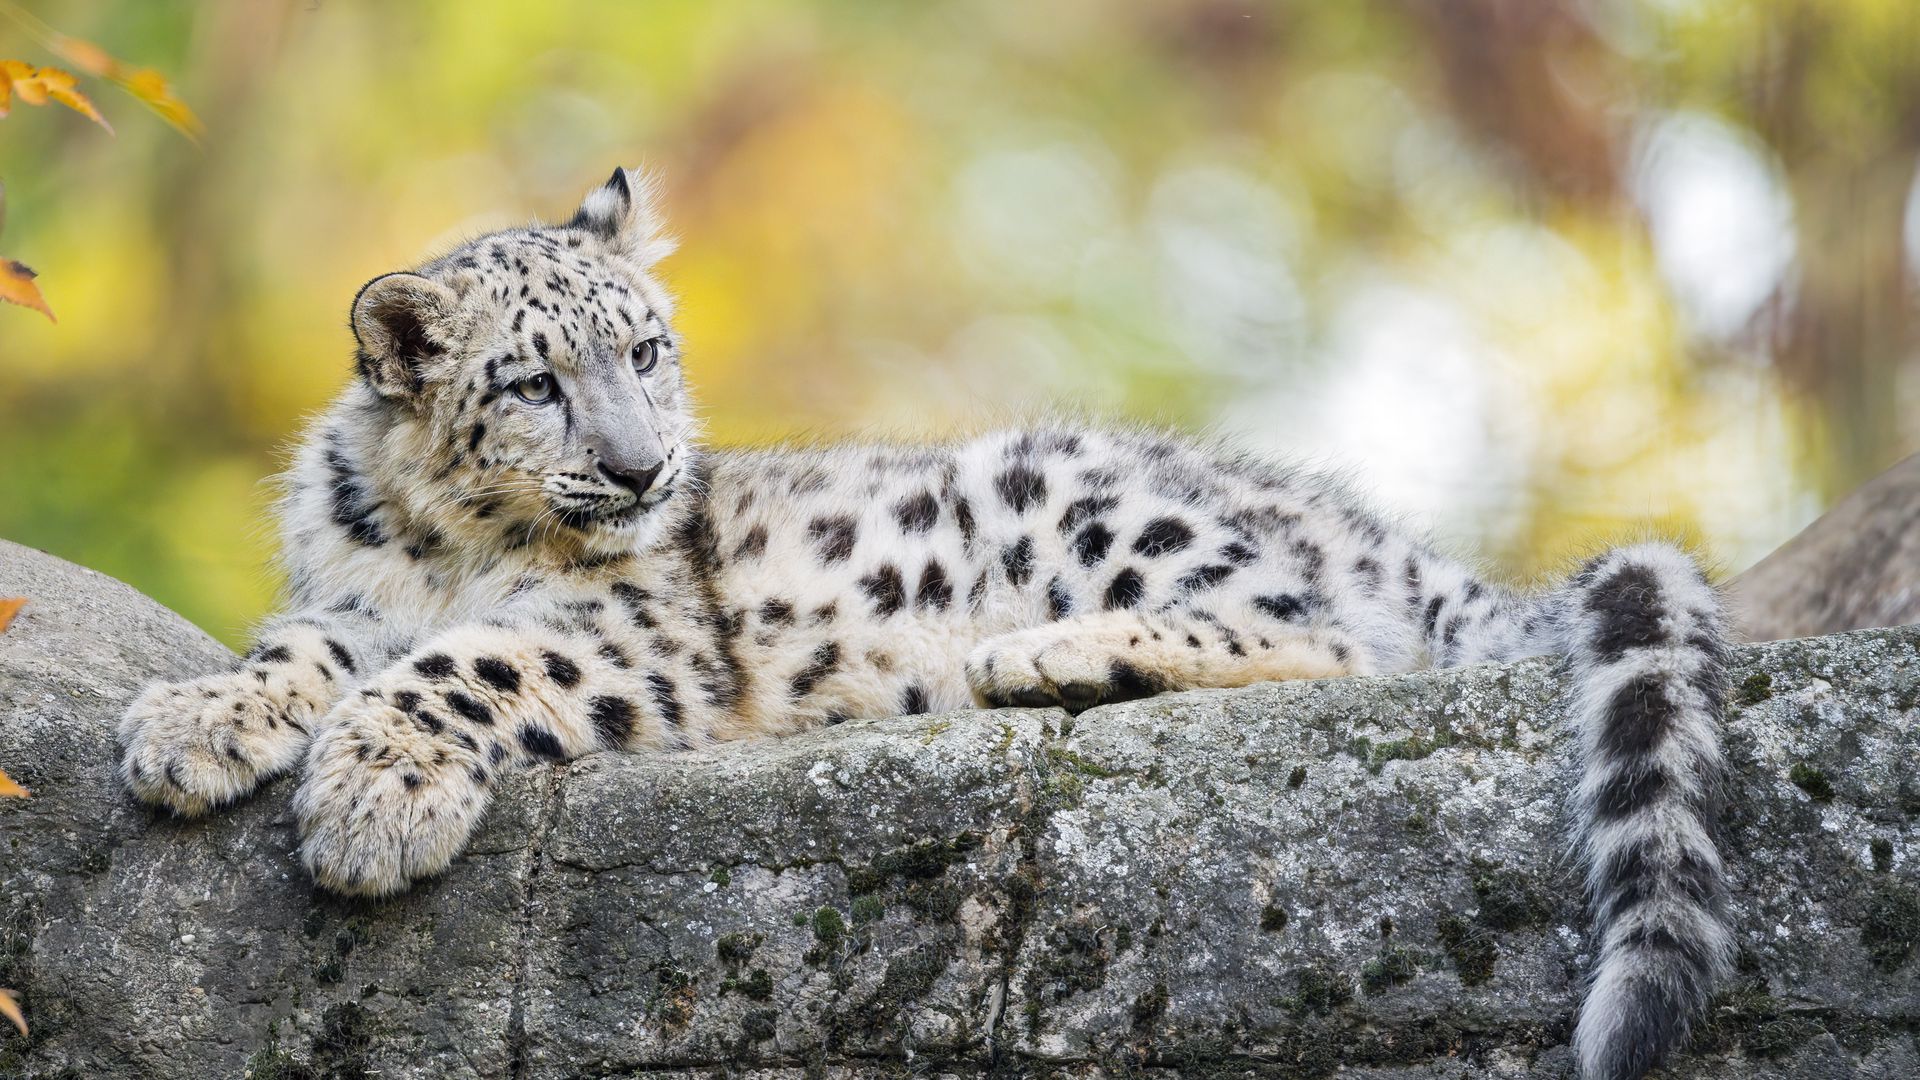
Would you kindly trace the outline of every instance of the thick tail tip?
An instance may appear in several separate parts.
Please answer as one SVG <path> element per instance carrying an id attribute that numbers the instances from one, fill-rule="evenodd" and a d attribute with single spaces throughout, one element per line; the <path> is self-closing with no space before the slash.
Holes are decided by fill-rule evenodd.
<path id="1" fill-rule="evenodd" d="M 1670 1051 L 1685 1040 L 1689 1024 L 1699 1005 L 1697 992 L 1660 978 L 1622 976 L 1603 970 L 1585 1001 L 1573 1040 L 1582 1080 L 1639 1080 L 1664 1061 Z"/>

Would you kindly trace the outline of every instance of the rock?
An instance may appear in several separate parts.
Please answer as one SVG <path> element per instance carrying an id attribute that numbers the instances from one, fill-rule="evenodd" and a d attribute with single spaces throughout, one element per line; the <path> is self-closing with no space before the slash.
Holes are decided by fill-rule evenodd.
<path id="1" fill-rule="evenodd" d="M 1558 681 L 1548 660 L 1439 673 L 1188 693 L 1090 711 L 1019 710 L 858 722 L 781 740 L 658 756 L 603 755 L 521 776 L 452 871 L 391 902 L 349 903 L 314 891 L 297 864 L 287 779 L 216 818 L 178 823 L 140 808 L 115 787 L 113 726 L 122 703 L 146 679 L 215 669 L 233 657 L 194 628 L 116 582 L 25 549 L 0 544 L 0 593 L 33 600 L 0 642 L 0 764 L 36 790 L 32 800 L 0 802 L 0 984 L 21 990 L 33 1036 L 0 1035 L 0 1075 L 34 1077 L 437 1077 L 997 1075 L 1571 1077 L 1567 1042 L 1589 949 L 1563 809 L 1571 775 Z M 1920 630 L 1873 631 L 1740 649 L 1726 739 L 1733 770 L 1725 849 L 1734 879 L 1740 968 L 1670 1077 L 1908 1077 L 1920 1072 L 1920 855 L 1913 727 L 1920 696 Z"/>
<path id="2" fill-rule="evenodd" d="M 1756 641 L 1829 634 L 1850 629 L 1920 624 L 1920 489 L 1920 453 L 1893 466 L 1845 498 L 1785 544 L 1728 583 L 1729 612 L 1745 639 Z"/>

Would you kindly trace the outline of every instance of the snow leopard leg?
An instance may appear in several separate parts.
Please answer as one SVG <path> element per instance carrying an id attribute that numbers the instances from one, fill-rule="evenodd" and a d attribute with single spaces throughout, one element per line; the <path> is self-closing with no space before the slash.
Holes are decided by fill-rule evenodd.
<path id="1" fill-rule="evenodd" d="M 1647 544 L 1619 549 L 1594 560 L 1559 594 L 1556 615 L 1573 676 L 1572 716 L 1584 758 L 1577 797 L 1598 960 L 1573 1040 L 1587 1080 L 1638 1080 L 1679 1043 L 1730 966 L 1733 943 L 1724 915 L 1725 875 L 1714 839 L 1722 764 L 1718 733 L 1725 692 L 1726 632 L 1717 597 L 1691 559 L 1670 546 Z"/>
<path id="2" fill-rule="evenodd" d="M 124 784 L 141 801 L 168 807 L 181 816 L 195 816 L 251 793 L 265 781 L 296 766 L 301 759 L 315 723 L 373 664 L 364 621 L 355 614 L 313 613 L 276 620 L 261 633 L 239 669 L 180 683 L 151 684 L 128 708 L 118 728 L 123 751 L 119 770 Z"/>
<path id="3" fill-rule="evenodd" d="M 464 626 L 445 633 L 382 671 L 323 718 L 308 754 L 305 776 L 293 803 L 302 836 L 301 857 L 319 885 L 340 893 L 386 895 L 445 868 L 459 852 L 489 803 L 500 774 L 532 763 L 566 761 L 598 750 L 661 747 L 681 742 L 695 704 L 686 694 L 692 683 L 684 671 L 641 668 L 622 650 L 584 630 L 576 632 L 539 622 Z"/>
<path id="4" fill-rule="evenodd" d="M 1177 610 L 1151 614 L 1117 611 L 1079 616 L 990 638 L 975 646 L 966 663 L 967 679 L 981 703 L 990 707 L 1060 705 L 1075 713 L 1099 704 L 1135 699 L 1170 690 L 1241 686 L 1260 681 L 1333 677 L 1362 671 L 1354 646 L 1335 631 L 1305 628 L 1258 616 L 1230 622 L 1211 612 Z"/>

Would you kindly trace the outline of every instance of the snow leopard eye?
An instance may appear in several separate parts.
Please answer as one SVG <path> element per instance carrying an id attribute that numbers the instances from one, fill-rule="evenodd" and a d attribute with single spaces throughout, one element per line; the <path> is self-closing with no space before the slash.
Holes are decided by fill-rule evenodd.
<path id="1" fill-rule="evenodd" d="M 631 363 L 635 374 L 644 376 L 653 370 L 658 364 L 660 349 L 660 342 L 658 338 L 651 338 L 634 345 L 631 355 Z"/>
<path id="2" fill-rule="evenodd" d="M 542 373 L 519 381 L 513 385 L 512 390 L 520 398 L 530 404 L 546 404 L 555 398 L 556 388 L 553 376 L 548 373 Z"/>

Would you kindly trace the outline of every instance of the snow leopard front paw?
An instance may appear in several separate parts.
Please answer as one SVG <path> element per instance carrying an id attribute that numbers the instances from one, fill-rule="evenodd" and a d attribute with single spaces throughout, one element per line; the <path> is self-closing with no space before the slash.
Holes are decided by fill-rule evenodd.
<path id="1" fill-rule="evenodd" d="M 487 804 L 486 769 L 478 752 L 451 742 L 381 696 L 355 696 L 341 703 L 325 719 L 308 755 L 306 773 L 294 803 L 302 838 L 301 858 L 318 885 L 341 894 L 379 896 L 402 892 L 414 882 L 443 870 L 462 848 Z"/>
<path id="2" fill-rule="evenodd" d="M 1069 622 L 1010 633 L 984 641 L 973 650 L 965 666 L 969 682 L 980 702 L 990 707 L 1042 707 L 1058 705 L 1075 714 L 1096 705 L 1146 697 L 1167 688 L 1148 668 L 1129 655 L 1128 634 L 1103 631 Z"/>
<path id="3" fill-rule="evenodd" d="M 298 764 L 312 723 L 314 703 L 280 680 L 243 671 L 179 683 L 157 683 L 148 687 L 127 709 L 117 731 L 123 748 L 120 772 L 124 784 L 140 801 L 168 807 L 180 816 L 196 816 L 250 793 L 266 781 Z"/>

